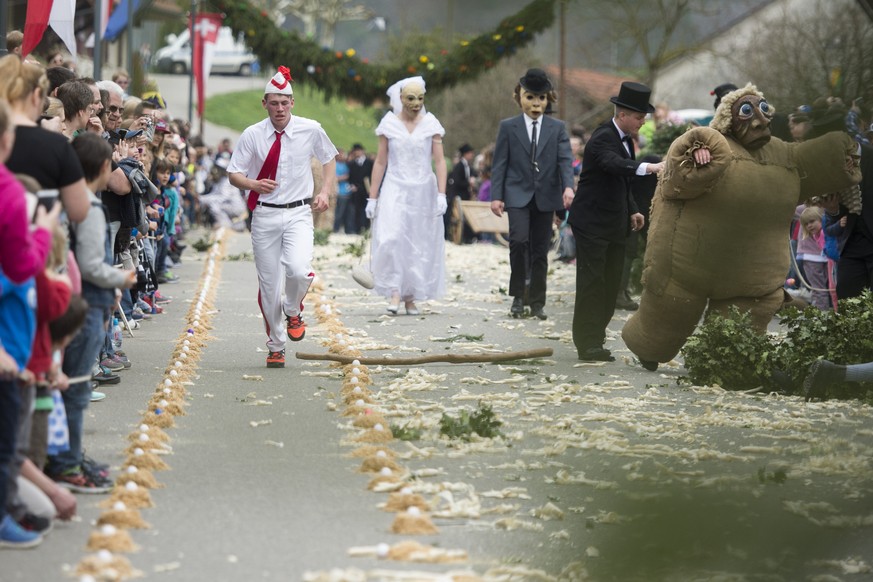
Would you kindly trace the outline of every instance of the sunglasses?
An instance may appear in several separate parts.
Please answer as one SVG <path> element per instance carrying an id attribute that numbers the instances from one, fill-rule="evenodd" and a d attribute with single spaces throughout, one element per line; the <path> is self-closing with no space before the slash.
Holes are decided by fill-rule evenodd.
<path id="1" fill-rule="evenodd" d="M 120 113 L 123 111 L 123 107 L 116 106 L 112 105 L 111 105 L 106 108 L 106 110 L 110 113 L 114 114 L 116 113 Z"/>

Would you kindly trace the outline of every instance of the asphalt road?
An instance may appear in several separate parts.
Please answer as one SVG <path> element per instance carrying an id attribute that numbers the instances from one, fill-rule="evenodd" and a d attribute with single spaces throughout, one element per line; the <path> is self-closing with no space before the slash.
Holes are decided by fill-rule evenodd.
<path id="1" fill-rule="evenodd" d="M 290 346 L 286 369 L 266 369 L 263 332 L 256 301 L 257 281 L 246 234 L 228 234 L 219 266 L 209 275 L 205 253 L 186 250 L 179 284 L 164 287 L 175 300 L 123 345 L 134 363 L 119 385 L 107 387 L 108 398 L 87 410 L 87 453 L 118 468 L 127 460 L 128 435 L 136 431 L 151 398 L 173 367 L 207 275 L 215 291 L 202 312 L 205 348 L 191 362 L 186 411 L 167 431 L 173 453 L 162 457 L 172 469 L 154 473 L 163 488 L 150 490 L 155 507 L 141 510 L 151 529 L 129 531 L 139 551 L 121 554 L 147 579 L 197 581 L 282 580 L 448 580 L 459 571 L 482 580 L 672 581 L 677 580 L 870 580 L 873 549 L 870 545 L 873 424 L 870 408 L 855 402 L 808 403 L 775 395 L 727 393 L 718 388 L 678 386 L 679 364 L 649 374 L 633 362 L 617 334 L 628 313 L 616 312 L 608 345 L 619 359 L 597 367 L 577 363 L 570 339 L 573 266 L 552 264 L 546 322 L 509 318 L 507 250 L 483 245 L 447 248 L 448 296 L 423 305 L 422 316 L 388 316 L 383 298 L 373 297 L 350 279 L 355 237 L 332 236 L 328 245 L 316 247 L 317 283 L 306 300 L 307 332 L 304 341 Z M 367 433 L 364 408 L 390 425 L 419 433 L 415 441 L 395 439 L 383 445 L 397 464 L 383 479 L 422 495 L 426 515 L 439 530 L 432 535 L 392 534 L 396 514 L 380 509 L 390 494 L 367 489 L 378 473 L 361 473 L 362 459 L 350 456 Z M 30 551 L 0 551 L 0 580 L 62 580 L 84 557 L 104 496 L 79 496 L 79 520 L 57 525 L 40 548 Z M 500 352 L 553 347 L 553 357 L 510 364 L 430 364 L 422 366 L 368 366 L 360 376 L 373 401 L 356 410 L 345 403 L 353 372 L 325 361 L 295 360 L 293 352 L 405 356 Z M 501 424 L 497 439 L 450 439 L 440 434 L 440 420 L 480 412 L 487 403 Z M 449 565 L 376 558 L 377 545 L 411 541 L 467 558 Z"/>

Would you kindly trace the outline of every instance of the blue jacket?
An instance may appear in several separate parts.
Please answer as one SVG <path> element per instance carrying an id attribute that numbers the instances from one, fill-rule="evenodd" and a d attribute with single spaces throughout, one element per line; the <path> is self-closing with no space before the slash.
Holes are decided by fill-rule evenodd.
<path id="1" fill-rule="evenodd" d="M 0 342 L 7 353 L 14 358 L 18 365 L 20 371 L 24 369 L 31 355 L 36 329 L 36 292 L 35 281 L 33 277 L 20 284 L 13 284 L 0 269 Z"/>

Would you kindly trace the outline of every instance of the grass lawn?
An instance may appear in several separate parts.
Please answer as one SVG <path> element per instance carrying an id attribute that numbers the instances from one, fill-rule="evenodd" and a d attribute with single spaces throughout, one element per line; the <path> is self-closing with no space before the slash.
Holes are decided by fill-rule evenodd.
<path id="1" fill-rule="evenodd" d="M 377 148 L 377 139 L 374 132 L 382 112 L 374 108 L 351 104 L 343 100 L 335 99 L 325 102 L 321 93 L 302 88 L 296 91 L 293 114 L 319 121 L 336 147 L 347 150 L 356 142 L 364 145 L 367 151 L 374 154 Z M 259 91 L 246 91 L 218 95 L 207 99 L 204 117 L 213 123 L 228 127 L 241 132 L 247 127 L 265 118 L 266 113 L 261 104 L 263 93 Z"/>

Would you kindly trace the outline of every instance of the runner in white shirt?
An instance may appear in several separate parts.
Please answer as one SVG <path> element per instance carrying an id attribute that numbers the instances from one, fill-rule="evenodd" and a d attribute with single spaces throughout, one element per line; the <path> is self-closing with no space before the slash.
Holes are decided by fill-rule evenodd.
<path id="1" fill-rule="evenodd" d="M 284 367 L 286 340 L 298 341 L 304 338 L 303 300 L 314 277 L 311 265 L 314 245 L 314 232 L 312 212 L 324 212 L 328 207 L 329 193 L 336 188 L 335 157 L 338 151 L 318 122 L 290 114 L 294 104 L 290 73 L 286 67 L 279 67 L 279 72 L 267 83 L 262 104 L 269 118 L 247 128 L 240 137 L 227 170 L 231 184 L 249 192 L 248 206 L 252 213 L 251 235 L 259 286 L 258 302 L 264 319 L 268 342 L 267 367 Z M 310 162 L 314 156 L 322 165 L 322 189 L 313 199 L 314 185 Z"/>

